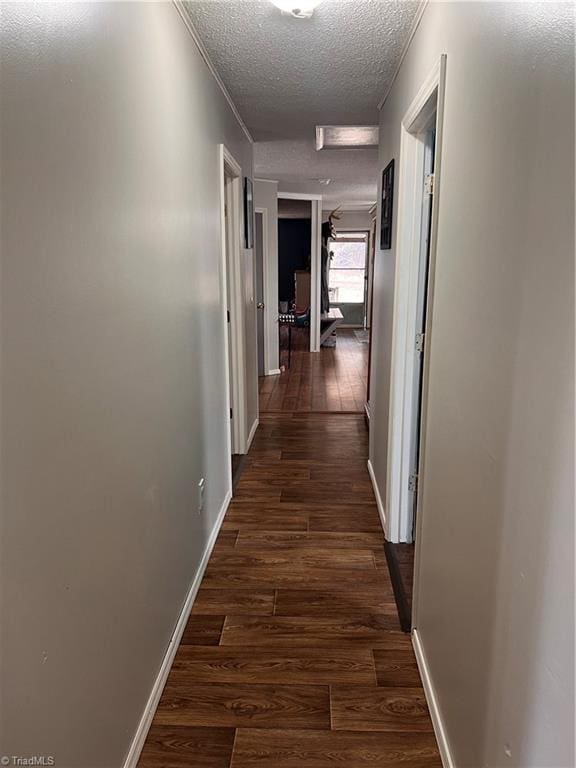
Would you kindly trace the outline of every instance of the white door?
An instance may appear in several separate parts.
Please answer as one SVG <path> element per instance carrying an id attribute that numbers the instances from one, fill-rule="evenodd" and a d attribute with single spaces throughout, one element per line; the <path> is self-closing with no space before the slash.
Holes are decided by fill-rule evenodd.
<path id="1" fill-rule="evenodd" d="M 234 341 L 232 337 L 231 326 L 231 293 L 233 281 L 232 278 L 232 254 L 230 246 L 232 233 L 230 219 L 230 214 L 233 199 L 232 192 L 232 180 L 229 176 L 225 175 L 224 181 L 225 197 L 225 234 L 226 256 L 226 269 L 227 273 L 226 286 L 228 348 L 229 395 L 230 409 L 230 421 L 229 423 L 232 452 L 234 455 L 235 449 L 234 423 L 233 421 L 234 383 L 233 376 L 234 367 L 233 354 L 233 347 Z"/>
<path id="2" fill-rule="evenodd" d="M 425 134 L 425 142 L 423 184 L 422 212 L 420 242 L 420 258 L 419 263 L 416 326 L 416 335 L 414 346 L 415 364 L 414 387 L 412 395 L 414 417 L 412 421 L 412 431 L 410 443 L 410 484 L 409 489 L 413 513 L 412 528 L 413 537 L 415 532 L 420 452 L 420 439 L 422 406 L 423 364 L 426 341 L 425 337 L 430 251 L 431 219 L 433 192 L 435 141 L 435 129 Z"/>
<path id="3" fill-rule="evenodd" d="M 264 253 L 263 230 L 263 214 L 256 211 L 255 218 L 255 267 L 256 289 L 257 315 L 257 342 L 258 376 L 265 376 L 264 346 L 265 342 L 264 325 L 264 313 L 265 309 L 264 296 Z"/>

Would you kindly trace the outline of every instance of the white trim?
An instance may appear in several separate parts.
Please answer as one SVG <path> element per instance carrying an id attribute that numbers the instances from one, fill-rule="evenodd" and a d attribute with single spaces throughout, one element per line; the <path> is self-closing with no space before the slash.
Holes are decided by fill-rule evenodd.
<path id="1" fill-rule="evenodd" d="M 367 459 L 367 465 L 368 471 L 371 481 L 376 501 L 377 507 L 385 536 L 387 531 L 386 512 L 379 489 L 372 464 L 370 459 Z M 369 411 L 368 406 L 366 407 L 369 418 Z"/>
<path id="2" fill-rule="evenodd" d="M 311 205 L 311 268 L 310 289 L 311 293 L 310 304 L 310 352 L 318 352 L 320 349 L 321 323 L 320 319 L 321 309 L 321 255 L 322 243 L 321 239 L 322 221 L 322 198 L 312 200 Z"/>
<path id="3" fill-rule="evenodd" d="M 255 435 L 257 429 L 259 424 L 259 418 L 256 418 L 250 430 L 250 432 L 248 437 L 246 449 L 246 453 L 248 453 Z"/>
<path id="4" fill-rule="evenodd" d="M 307 200 L 314 201 L 323 200 L 322 195 L 318 194 L 298 193 L 284 192 L 278 191 L 278 198 L 284 199 L 299 200 Z"/>
<path id="5" fill-rule="evenodd" d="M 427 6 L 429 0 L 421 0 L 415 16 L 407 39 L 402 50 L 397 66 L 390 82 L 383 96 L 380 100 L 377 106 L 377 110 L 381 110 L 385 103 L 391 91 L 408 51 L 414 36 L 418 28 L 424 12 Z"/>
<path id="6" fill-rule="evenodd" d="M 421 480 L 417 499 L 418 503 L 416 518 L 414 569 L 412 604 L 413 627 L 418 627 L 418 619 L 420 588 L 420 558 L 422 539 L 421 533 L 424 515 L 422 501 L 424 497 L 426 477 L 426 436 L 430 356 L 434 307 L 435 270 L 438 232 L 439 203 L 441 190 L 443 130 L 446 84 L 447 55 L 440 56 L 440 69 L 437 101 L 436 128 L 434 196 L 431 215 L 430 250 L 426 323 L 426 336 L 428 340 L 428 353 L 424 357 L 421 402 L 421 424 L 419 469 Z"/>
<path id="7" fill-rule="evenodd" d="M 262 177 L 254 177 L 253 180 L 255 182 L 268 183 L 279 184 L 278 180 L 261 178 Z"/>
<path id="8" fill-rule="evenodd" d="M 277 369 L 272 369 L 268 371 L 267 375 L 278 375 L 282 372 L 281 371 L 278 367 Z"/>
<path id="9" fill-rule="evenodd" d="M 156 678 L 146 704 L 122 768 L 136 768 L 142 750 L 163 690 L 193 605 L 223 521 L 232 497 L 232 491 L 228 490 L 199 565 L 189 590 Z"/>
<path id="10" fill-rule="evenodd" d="M 227 264 L 225 210 L 224 145 L 219 145 L 218 159 L 220 222 L 220 285 L 223 332 L 224 377 L 226 382 L 225 391 L 226 456 L 232 456 L 234 447 L 229 420 L 229 415 L 231 407 L 230 378 L 230 365 L 229 342 L 227 311 L 227 283 L 228 279 L 227 275 L 228 269 Z M 232 487 L 231 465 L 229 471 L 229 486 Z"/>
<path id="11" fill-rule="evenodd" d="M 244 122 L 241 116 L 217 70 L 212 62 L 199 34 L 197 32 L 187 9 L 187 3 L 180 0 L 172 0 L 172 2 L 197 47 L 200 54 L 219 87 L 230 107 L 240 126 L 250 143 L 254 145 L 254 140 Z"/>
<path id="12" fill-rule="evenodd" d="M 423 190 L 424 144 L 418 134 L 436 109 L 437 125 L 441 118 L 441 93 L 444 87 L 446 58 L 443 54 L 423 84 L 402 120 L 399 168 L 396 261 L 392 339 L 387 481 L 388 538 L 392 543 L 412 541 L 412 496 L 409 490 L 409 477 L 412 469 L 410 452 L 414 413 L 413 398 L 415 375 L 415 345 Z M 438 191 L 437 185 L 433 201 L 433 224 L 430 244 L 429 295 L 432 294 L 435 253 L 435 223 L 437 219 Z M 441 137 L 437 132 L 435 182 L 439 179 L 440 168 L 438 160 L 441 149 Z M 425 424 L 425 413 L 423 409 L 421 423 Z M 425 353 L 425 362 L 428 356 L 428 348 Z M 422 403 L 426 397 L 423 389 Z"/>
<path id="13" fill-rule="evenodd" d="M 269 213 L 268 208 L 264 207 L 255 207 L 253 213 L 262 215 L 262 300 L 264 304 L 263 315 L 263 359 L 264 375 L 268 375 L 270 354 L 269 347 L 269 337 L 271 333 L 270 329 L 274 327 L 272 308 L 273 302 L 269 301 L 270 294 L 268 280 L 268 263 L 270 258 L 268 237 L 269 231 L 268 217 Z M 256 306 L 256 312 L 260 311 Z"/>
<path id="14" fill-rule="evenodd" d="M 219 144 L 219 176 L 221 204 L 220 210 L 221 220 L 221 264 L 223 271 L 223 315 L 225 326 L 225 342 L 224 347 L 226 375 L 230 381 L 229 361 L 232 361 L 232 393 L 228 397 L 226 417 L 229 418 L 230 407 L 233 411 L 232 428 L 233 435 L 229 453 L 244 454 L 246 444 L 246 391 L 245 336 L 243 290 L 241 270 L 241 247 L 243 214 L 242 207 L 242 168 L 223 144 Z M 225 204 L 226 200 L 226 176 L 232 179 L 228 234 L 230 242 L 226 240 Z M 228 327 L 226 315 L 227 309 L 226 290 L 229 279 L 230 310 L 232 349 L 229 355 Z"/>
<path id="15" fill-rule="evenodd" d="M 414 629 L 412 633 L 412 642 L 432 722 L 442 762 L 443 768 L 455 768 L 455 763 L 452 756 L 448 739 L 441 712 L 432 679 L 418 630 Z"/>
<path id="16" fill-rule="evenodd" d="M 442 75 L 445 69 L 446 54 L 442 54 L 425 79 L 404 116 L 402 124 L 406 131 L 413 133 L 419 130 L 422 124 L 430 117 L 434 110 L 426 109 L 428 103 L 435 90 L 439 87 Z"/>

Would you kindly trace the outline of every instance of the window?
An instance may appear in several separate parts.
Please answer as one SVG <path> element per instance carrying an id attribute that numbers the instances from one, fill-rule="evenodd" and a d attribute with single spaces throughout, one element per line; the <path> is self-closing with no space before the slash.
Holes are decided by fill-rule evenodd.
<path id="1" fill-rule="evenodd" d="M 363 304 L 365 299 L 365 280 L 366 260 L 368 241 L 368 233 L 362 232 L 340 232 L 336 238 L 329 243 L 329 251 L 334 255 L 330 261 L 329 276 L 329 291 L 331 304 L 348 303 L 354 303 Z"/>

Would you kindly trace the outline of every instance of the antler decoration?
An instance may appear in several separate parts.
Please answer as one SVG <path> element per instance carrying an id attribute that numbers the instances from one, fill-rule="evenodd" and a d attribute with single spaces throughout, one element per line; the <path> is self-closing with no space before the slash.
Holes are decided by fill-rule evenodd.
<path id="1" fill-rule="evenodd" d="M 328 217 L 328 221 L 332 226 L 334 218 L 336 221 L 340 220 L 341 216 L 342 215 L 337 213 L 339 211 L 341 206 L 339 206 L 331 212 Z"/>

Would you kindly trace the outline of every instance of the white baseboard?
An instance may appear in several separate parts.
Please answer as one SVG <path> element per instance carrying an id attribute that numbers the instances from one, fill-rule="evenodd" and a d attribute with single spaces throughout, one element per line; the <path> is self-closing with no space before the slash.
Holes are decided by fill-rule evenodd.
<path id="1" fill-rule="evenodd" d="M 384 532 L 387 533 L 386 522 L 386 512 L 380 493 L 374 472 L 370 459 L 368 459 L 367 466 L 373 489 L 376 500 L 378 510 Z"/>
<path id="2" fill-rule="evenodd" d="M 266 374 L 267 376 L 274 375 L 279 375 L 281 372 L 280 368 L 275 368 L 277 369 L 270 369 Z"/>
<path id="3" fill-rule="evenodd" d="M 223 502 L 200 563 L 190 588 L 155 681 L 123 766 L 123 768 L 136 768 L 142 750 L 164 687 L 183 633 L 210 557 L 224 518 L 232 497 L 231 491 L 229 489 Z"/>
<path id="4" fill-rule="evenodd" d="M 412 633 L 412 641 L 426 697 L 442 762 L 443 768 L 455 768 L 455 764 L 452 757 L 448 740 L 431 677 L 428 665 L 421 642 L 419 632 L 415 629 Z"/>
<path id="5" fill-rule="evenodd" d="M 257 429 L 259 424 L 259 420 L 260 419 L 256 418 L 253 424 L 248 437 L 246 449 L 246 453 L 248 453 L 255 435 Z"/>

